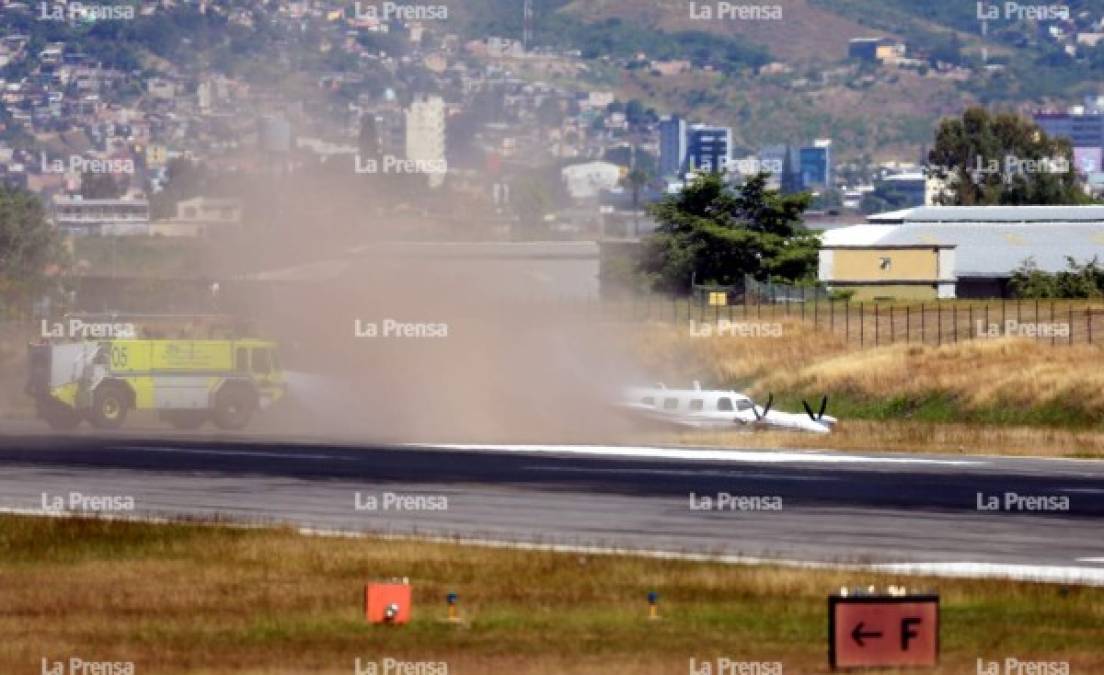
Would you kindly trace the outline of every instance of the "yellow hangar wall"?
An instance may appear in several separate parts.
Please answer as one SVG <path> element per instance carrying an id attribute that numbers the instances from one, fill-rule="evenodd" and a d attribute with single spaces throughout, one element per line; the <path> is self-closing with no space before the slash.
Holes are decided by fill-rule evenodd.
<path id="1" fill-rule="evenodd" d="M 846 281 L 933 281 L 939 277 L 939 257 L 936 249 L 838 249 L 834 251 L 834 278 Z"/>
<path id="2" fill-rule="evenodd" d="M 837 289 L 852 291 L 854 300 L 862 301 L 889 298 L 905 300 L 933 300 L 940 297 L 940 284 L 948 282 L 946 270 L 940 268 L 947 263 L 939 247 L 873 247 L 829 248 L 822 250 L 822 270 L 821 282 Z"/>
<path id="3" fill-rule="evenodd" d="M 936 300 L 938 296 L 938 287 L 934 282 L 921 284 L 845 285 L 838 285 L 837 289 L 852 291 L 853 295 L 851 297 L 853 301 L 867 301 L 891 299 L 896 300 L 914 300 L 919 301 Z"/>

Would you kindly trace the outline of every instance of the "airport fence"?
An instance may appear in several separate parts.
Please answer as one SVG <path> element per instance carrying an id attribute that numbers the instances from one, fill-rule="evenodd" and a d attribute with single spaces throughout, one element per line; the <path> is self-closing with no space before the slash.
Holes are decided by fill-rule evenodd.
<path id="1" fill-rule="evenodd" d="M 685 325 L 699 334 L 708 323 L 719 334 L 742 335 L 741 326 L 769 323 L 798 324 L 836 336 L 854 347 L 861 348 L 903 343 L 932 345 L 953 344 L 961 341 L 1010 336 L 1021 337 L 1052 345 L 1104 344 L 1104 302 L 1083 300 L 1002 299 L 986 300 L 941 300 L 911 303 L 885 301 L 859 302 L 816 295 L 804 300 L 790 296 L 771 302 L 760 296 L 713 291 L 685 296 L 638 295 L 608 298 L 599 303 L 602 318 L 635 321 L 660 321 Z"/>

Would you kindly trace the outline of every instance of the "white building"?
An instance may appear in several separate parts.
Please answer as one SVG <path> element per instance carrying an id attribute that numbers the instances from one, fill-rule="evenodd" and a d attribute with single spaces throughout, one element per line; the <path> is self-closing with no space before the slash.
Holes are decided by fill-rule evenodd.
<path id="1" fill-rule="evenodd" d="M 406 112 L 406 159 L 418 161 L 431 168 L 444 166 L 446 142 L 445 127 L 445 104 L 442 98 L 438 96 L 417 97 Z M 444 183 L 445 171 L 428 170 L 429 183 L 432 188 L 440 187 Z"/>
<path id="2" fill-rule="evenodd" d="M 570 196 L 574 199 L 580 200 L 597 198 L 603 190 L 611 190 L 617 187 L 621 179 L 622 173 L 621 167 L 610 162 L 594 161 L 565 167 L 561 171 L 561 177 Z"/>
<path id="3" fill-rule="evenodd" d="M 52 214 L 55 224 L 62 233 L 76 235 L 145 235 L 149 233 L 150 218 L 149 203 L 144 199 L 83 199 L 78 196 L 74 197 L 59 195 L 52 199 Z"/>

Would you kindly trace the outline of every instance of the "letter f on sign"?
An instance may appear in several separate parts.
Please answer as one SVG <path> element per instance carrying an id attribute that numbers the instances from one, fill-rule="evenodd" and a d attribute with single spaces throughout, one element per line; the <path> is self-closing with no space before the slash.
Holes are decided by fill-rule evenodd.
<path id="1" fill-rule="evenodd" d="M 923 621 L 918 617 L 908 617 L 901 620 L 901 650 L 906 652 L 909 648 L 909 642 L 913 639 L 918 637 L 918 632 L 912 627 L 918 625 Z"/>

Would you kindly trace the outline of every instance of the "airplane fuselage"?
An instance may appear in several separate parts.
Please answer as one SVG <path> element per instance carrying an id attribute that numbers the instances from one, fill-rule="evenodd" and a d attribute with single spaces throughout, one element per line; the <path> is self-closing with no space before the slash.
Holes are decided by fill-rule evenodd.
<path id="1" fill-rule="evenodd" d="M 670 389 L 663 387 L 631 387 L 624 391 L 620 407 L 634 417 L 642 421 L 683 428 L 712 429 L 768 428 L 816 433 L 829 433 L 837 420 L 825 414 L 818 420 L 804 413 L 788 413 L 757 405 L 749 396 L 735 391 L 691 389 Z"/>

